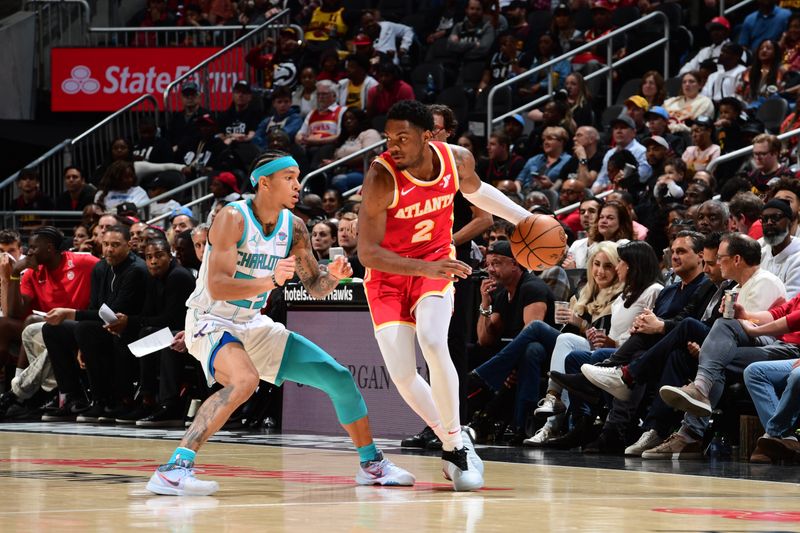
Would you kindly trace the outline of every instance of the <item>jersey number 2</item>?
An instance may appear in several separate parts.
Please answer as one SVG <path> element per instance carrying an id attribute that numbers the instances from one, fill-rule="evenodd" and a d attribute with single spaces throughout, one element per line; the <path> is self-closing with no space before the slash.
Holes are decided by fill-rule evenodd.
<path id="1" fill-rule="evenodd" d="M 416 224 L 414 228 L 416 231 L 411 240 L 411 243 L 415 243 L 427 241 L 431 240 L 431 234 L 434 227 L 434 222 L 430 219 L 426 219 Z"/>

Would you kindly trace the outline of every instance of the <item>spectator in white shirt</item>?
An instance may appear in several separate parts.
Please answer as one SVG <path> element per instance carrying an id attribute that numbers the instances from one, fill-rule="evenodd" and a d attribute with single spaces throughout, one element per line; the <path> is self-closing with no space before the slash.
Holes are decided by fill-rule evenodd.
<path id="1" fill-rule="evenodd" d="M 698 71 L 702 62 L 710 59 L 715 61 L 719 58 L 722 48 L 726 43 L 730 42 L 729 37 L 731 27 L 729 21 L 724 17 L 720 16 L 714 18 L 706 25 L 711 41 L 710 45 L 701 49 L 699 52 L 680 69 L 679 74 L 681 75 L 688 72 Z"/>
<path id="2" fill-rule="evenodd" d="M 735 43 L 729 42 L 722 46 L 721 52 L 717 62 L 721 69 L 711 74 L 707 80 L 701 92 L 702 95 L 706 96 L 716 103 L 719 103 L 724 97 L 736 96 L 736 88 L 741 76 L 747 69 L 741 63 L 742 47 Z"/>
<path id="3" fill-rule="evenodd" d="M 414 32 L 412 28 L 402 24 L 381 20 L 379 9 L 364 10 L 361 20 L 362 31 L 373 40 L 373 49 L 389 58 L 396 64 L 400 64 L 402 59 L 407 57 L 414 38 Z M 400 40 L 399 49 L 396 43 Z"/>

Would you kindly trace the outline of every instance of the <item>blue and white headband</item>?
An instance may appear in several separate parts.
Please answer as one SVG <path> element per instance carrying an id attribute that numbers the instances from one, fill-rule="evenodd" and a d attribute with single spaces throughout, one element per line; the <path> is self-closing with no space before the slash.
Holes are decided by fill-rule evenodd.
<path id="1" fill-rule="evenodd" d="M 260 177 L 270 175 L 276 172 L 292 166 L 299 166 L 295 159 L 290 156 L 284 156 L 268 162 L 261 166 L 254 169 L 250 176 L 250 180 L 253 187 L 256 188 Z"/>

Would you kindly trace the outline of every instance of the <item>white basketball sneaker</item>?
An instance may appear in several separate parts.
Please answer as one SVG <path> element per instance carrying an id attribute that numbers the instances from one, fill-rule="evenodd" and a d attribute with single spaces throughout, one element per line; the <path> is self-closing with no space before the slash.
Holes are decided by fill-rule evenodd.
<path id="1" fill-rule="evenodd" d="M 175 464 L 167 464 L 159 466 L 151 477 L 146 486 L 147 490 L 159 495 L 190 496 L 207 496 L 213 494 L 220 488 L 216 481 L 203 481 L 196 478 L 193 469 Z"/>
<path id="2" fill-rule="evenodd" d="M 462 448 L 451 451 L 443 451 L 442 455 L 443 465 L 443 474 L 446 479 L 453 481 L 454 491 L 476 491 L 484 486 L 483 474 L 484 468 L 483 463 L 475 451 L 470 432 L 466 429 L 462 429 L 462 437 L 464 444 Z"/>
<path id="3" fill-rule="evenodd" d="M 484 472 L 484 466 L 483 462 L 476 452 L 474 442 L 475 435 L 473 429 L 467 426 L 462 426 L 462 439 L 467 451 L 467 455 L 470 466 L 475 468 L 482 476 Z"/>
<path id="4" fill-rule="evenodd" d="M 402 486 L 413 486 L 415 482 L 415 478 L 413 474 L 397 466 L 388 459 L 384 458 L 381 453 L 379 460 L 362 463 L 355 477 L 356 482 L 360 485 Z"/>

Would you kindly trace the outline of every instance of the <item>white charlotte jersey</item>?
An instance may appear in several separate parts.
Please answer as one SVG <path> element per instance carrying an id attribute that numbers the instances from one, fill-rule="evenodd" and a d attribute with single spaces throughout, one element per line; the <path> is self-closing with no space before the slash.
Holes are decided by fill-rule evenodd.
<path id="1" fill-rule="evenodd" d="M 288 257 L 292 241 L 293 217 L 290 211 L 285 209 L 281 211 L 276 226 L 270 235 L 265 235 L 252 210 L 251 200 L 242 200 L 227 204 L 240 211 L 244 219 L 244 229 L 242 237 L 237 244 L 238 258 L 234 278 L 249 279 L 270 277 L 278 260 Z M 212 299 L 207 289 L 208 277 L 207 266 L 212 243 L 209 243 L 206 248 L 195 290 L 185 303 L 189 309 L 197 310 L 201 315 L 210 315 L 236 323 L 245 323 L 260 315 L 261 308 L 265 306 L 271 291 L 264 292 L 250 299 L 222 301 Z"/>

